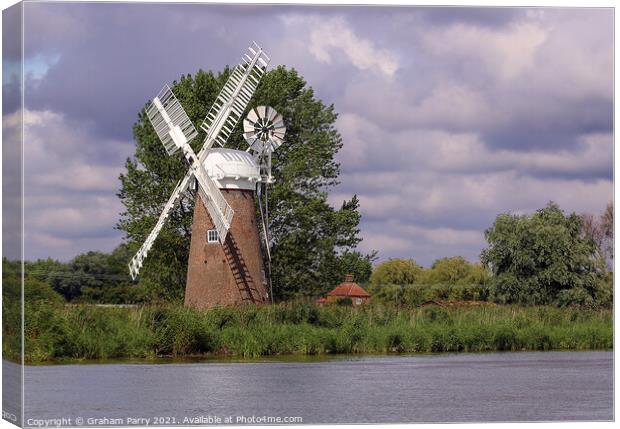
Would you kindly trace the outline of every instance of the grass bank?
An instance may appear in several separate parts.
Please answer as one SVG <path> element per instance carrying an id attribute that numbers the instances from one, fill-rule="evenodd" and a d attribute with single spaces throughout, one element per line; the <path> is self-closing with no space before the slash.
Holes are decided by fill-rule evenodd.
<path id="1" fill-rule="evenodd" d="M 255 357 L 283 354 L 386 353 L 535 350 L 568 350 L 611 349 L 613 345 L 612 311 L 569 308 L 484 305 L 452 308 L 433 306 L 405 310 L 375 305 L 358 308 L 336 306 L 323 308 L 310 304 L 290 303 L 261 307 L 223 308 L 201 311 L 174 306 L 149 306 L 133 308 L 105 308 L 88 305 L 62 306 L 41 306 L 28 310 L 26 320 L 26 360 L 33 363 L 65 359 L 98 359 L 176 357 L 206 354 L 245 357 Z M 16 338 L 5 331 L 3 345 L 4 357 L 16 357 L 11 344 Z"/>

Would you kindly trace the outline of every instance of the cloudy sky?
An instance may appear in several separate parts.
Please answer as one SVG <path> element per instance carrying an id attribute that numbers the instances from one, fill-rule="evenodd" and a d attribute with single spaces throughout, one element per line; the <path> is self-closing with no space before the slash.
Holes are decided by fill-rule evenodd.
<path id="1" fill-rule="evenodd" d="M 571 9 L 247 6 L 160 4 L 25 4 L 25 72 L 26 259 L 50 257 L 66 260 L 85 250 L 109 251 L 121 242 L 122 234 L 113 228 L 122 209 L 116 194 L 125 158 L 133 154 L 131 128 L 142 105 L 166 83 L 200 68 L 216 70 L 237 62 L 251 40 L 260 42 L 275 63 L 296 68 L 325 103 L 335 105 L 344 146 L 338 157 L 342 167 L 341 182 L 329 199 L 335 206 L 355 193 L 361 198 L 363 250 L 378 249 L 380 258 L 412 257 L 427 267 L 436 257 L 461 255 L 475 262 L 485 244 L 483 232 L 500 212 L 529 213 L 553 200 L 567 211 L 599 213 L 613 197 L 613 13 L 611 9 Z M 18 133 L 16 76 L 20 51 L 4 48 L 3 119 L 5 139 Z M 5 15 L 4 30 L 10 31 L 11 23 Z"/>

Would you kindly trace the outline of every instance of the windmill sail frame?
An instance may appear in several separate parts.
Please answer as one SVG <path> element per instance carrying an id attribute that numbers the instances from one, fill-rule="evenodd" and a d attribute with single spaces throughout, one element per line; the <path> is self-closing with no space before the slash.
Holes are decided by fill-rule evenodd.
<path id="1" fill-rule="evenodd" d="M 168 155 L 172 156 L 180 150 L 180 146 L 174 143 L 174 139 L 170 131 L 171 128 L 178 127 L 183 134 L 187 143 L 191 142 L 198 134 L 198 133 L 192 122 L 169 86 L 166 84 L 158 94 L 148 106 L 146 110 L 147 116 L 160 140 L 164 146 Z"/>
<path id="2" fill-rule="evenodd" d="M 242 62 L 235 67 L 201 125 L 201 129 L 207 133 L 199 157 L 203 160 L 201 156 L 204 152 L 212 147 L 214 143 L 224 146 L 230 135 L 243 114 L 271 59 L 254 41 L 242 58 Z"/>
<path id="3" fill-rule="evenodd" d="M 223 244 L 231 224 L 234 212 L 213 180 L 208 176 L 202 164 L 214 143 L 224 145 L 246 108 L 268 66 L 270 59 L 256 42 L 252 42 L 240 64 L 236 66 L 208 113 L 201 127 L 206 133 L 204 143 L 197 156 L 188 144 L 198 133 L 182 106 L 168 85 L 164 87 L 147 108 L 147 115 L 168 154 L 173 156 L 181 149 L 190 163 L 190 169 L 178 184 L 163 209 L 156 224 L 139 250 L 129 263 L 131 277 L 135 280 L 149 251 L 168 217 L 180 199 L 181 195 L 188 189 L 191 179 L 195 178 L 199 184 L 198 193 L 210 216 L 218 232 L 219 241 Z"/>

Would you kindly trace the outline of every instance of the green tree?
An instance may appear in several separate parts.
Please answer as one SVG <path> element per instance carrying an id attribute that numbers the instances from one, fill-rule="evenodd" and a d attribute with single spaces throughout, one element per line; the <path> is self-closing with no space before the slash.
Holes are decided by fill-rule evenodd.
<path id="1" fill-rule="evenodd" d="M 345 251 L 330 258 L 325 262 L 322 268 L 323 275 L 325 280 L 319 291 L 322 295 L 328 292 L 343 281 L 347 274 L 353 274 L 355 282 L 362 284 L 369 282 L 372 271 L 372 263 L 376 258 L 376 251 L 369 254 L 364 254 L 358 251 L 345 250 Z M 318 295 L 319 293 L 314 293 L 314 295 Z"/>
<path id="2" fill-rule="evenodd" d="M 9 261 L 3 257 L 3 272 L 2 295 L 4 302 L 19 305 L 22 298 L 22 279 L 20 273 L 20 262 L 16 261 Z M 54 291 L 49 285 L 27 271 L 23 281 L 24 289 L 23 294 L 25 303 L 38 303 L 42 302 L 57 303 L 64 302 L 61 295 Z"/>
<path id="3" fill-rule="evenodd" d="M 425 284 L 440 284 L 463 285 L 484 285 L 488 280 L 489 274 L 480 264 L 472 264 L 459 255 L 455 257 L 447 257 L 436 260 L 432 265 L 430 269 L 423 270 L 416 283 Z"/>
<path id="4" fill-rule="evenodd" d="M 66 265 L 59 261 L 55 260 L 51 258 L 45 259 L 39 259 L 35 261 L 25 261 L 25 270 L 26 274 L 41 281 L 47 281 L 47 277 L 51 272 L 60 270 Z"/>
<path id="5" fill-rule="evenodd" d="M 107 253 L 91 251 L 77 256 L 68 263 L 63 263 L 49 259 L 26 263 L 26 272 L 28 276 L 48 284 L 68 301 L 73 301 L 107 303 L 126 303 L 141 302 L 145 300 L 143 287 L 137 287 L 130 283 L 127 262 L 132 255 L 127 245 L 121 244 L 112 253 Z"/>
<path id="6" fill-rule="evenodd" d="M 334 157 L 342 145 L 341 138 L 334 126 L 337 116 L 332 105 L 327 106 L 315 98 L 312 90 L 295 70 L 279 67 L 265 74 L 249 106 L 270 105 L 282 114 L 287 128 L 285 143 L 274 153 L 272 172 L 276 182 L 269 188 L 269 199 L 272 266 L 271 271 L 276 296 L 315 295 L 333 285 L 334 274 L 328 268 L 346 264 L 358 242 L 359 202 L 355 196 L 336 210 L 327 203 L 328 190 L 338 184 L 339 166 Z M 168 157 L 142 109 L 133 130 L 136 146 L 135 156 L 126 161 L 127 171 L 120 176 L 121 188 L 118 194 L 125 207 L 117 227 L 126 232 L 128 246 L 135 251 L 146 238 L 174 187 L 186 172 L 186 165 L 177 157 Z M 187 195 L 169 218 L 142 267 L 140 282 L 168 299 L 181 300 L 185 284 L 192 221 L 193 195 Z M 232 70 L 227 67 L 221 74 L 200 71 L 194 76 L 188 75 L 173 83 L 173 90 L 194 123 L 200 124 Z M 245 149 L 240 122 L 227 143 L 227 147 Z M 200 130 L 192 145 L 196 152 L 204 139 L 204 132 Z"/>
<path id="7" fill-rule="evenodd" d="M 90 252 L 78 256 L 70 264 L 72 270 L 81 278 L 88 279 L 82 285 L 79 301 L 90 302 L 120 304 L 142 302 L 146 300 L 144 286 L 137 286 L 131 283 L 129 276 L 127 262 L 133 255 L 126 244 L 120 244 L 112 253 Z"/>
<path id="8" fill-rule="evenodd" d="M 567 216 L 555 203 L 549 203 L 547 207 L 540 209 L 531 215 L 522 215 L 502 214 L 497 217 L 492 227 L 485 231 L 485 237 L 490 246 L 481 253 L 481 260 L 493 274 L 491 285 L 496 300 L 505 303 L 541 304 L 590 304 L 597 296 L 597 285 L 600 279 L 600 268 L 596 262 L 596 245 L 592 240 L 586 239 L 581 235 L 582 219 L 574 213 Z"/>
<path id="9" fill-rule="evenodd" d="M 373 286 L 394 285 L 407 285 L 415 283 L 421 274 L 423 270 L 413 259 L 390 259 L 381 263 L 374 268 L 371 276 L 370 281 Z"/>
<path id="10" fill-rule="evenodd" d="M 347 250 L 340 255 L 337 259 L 339 263 L 339 269 L 334 271 L 338 280 L 343 279 L 346 274 L 353 274 L 354 280 L 358 283 L 367 283 L 369 280 L 372 273 L 372 263 L 376 258 L 377 253 L 376 251 L 366 254 L 356 251 L 349 251 Z"/>

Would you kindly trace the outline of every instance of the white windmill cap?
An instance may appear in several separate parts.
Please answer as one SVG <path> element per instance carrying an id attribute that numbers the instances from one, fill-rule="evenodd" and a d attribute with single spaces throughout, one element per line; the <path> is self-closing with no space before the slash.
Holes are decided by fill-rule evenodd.
<path id="1" fill-rule="evenodd" d="M 216 183 L 220 189 L 234 189 L 255 190 L 257 182 L 261 180 L 259 167 L 252 155 L 248 152 L 230 149 L 220 148 L 214 148 L 209 151 L 203 164 L 207 173 Z"/>

